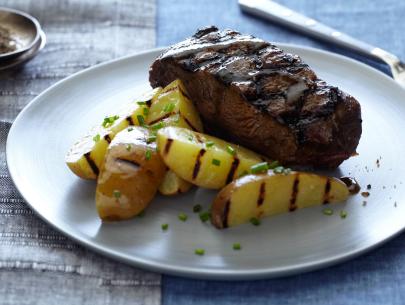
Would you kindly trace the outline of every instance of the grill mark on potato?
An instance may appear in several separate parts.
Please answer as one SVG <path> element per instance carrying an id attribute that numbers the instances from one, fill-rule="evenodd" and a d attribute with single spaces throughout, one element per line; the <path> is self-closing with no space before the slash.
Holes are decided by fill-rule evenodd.
<path id="1" fill-rule="evenodd" d="M 195 128 L 187 118 L 180 114 L 181 116 L 190 128 L 194 131 L 198 131 L 197 128 Z"/>
<path id="2" fill-rule="evenodd" d="M 169 93 L 178 89 L 180 87 L 176 86 L 171 88 L 170 88 L 165 91 L 161 93 L 161 95 Z"/>
<path id="3" fill-rule="evenodd" d="M 129 116 L 125 119 L 128 121 L 129 125 L 135 125 L 131 116 Z"/>
<path id="4" fill-rule="evenodd" d="M 195 134 L 196 140 L 200 143 L 204 143 L 204 141 L 201 136 L 200 134 Z"/>
<path id="5" fill-rule="evenodd" d="M 164 153 L 166 156 L 169 152 L 173 142 L 173 139 L 169 139 L 171 138 L 167 139 L 164 149 Z"/>
<path id="6" fill-rule="evenodd" d="M 231 202 L 230 200 L 229 200 L 225 203 L 224 208 L 222 219 L 222 226 L 223 228 L 227 228 L 228 226 L 228 219 L 229 213 Z"/>
<path id="7" fill-rule="evenodd" d="M 257 206 L 259 207 L 263 204 L 265 197 L 265 182 L 262 182 L 260 186 L 259 193 L 257 201 Z"/>
<path id="8" fill-rule="evenodd" d="M 299 181 L 299 176 L 298 172 L 295 176 L 294 183 L 293 181 L 293 186 L 291 194 L 289 210 L 291 212 L 297 209 L 296 202 L 297 197 L 298 193 Z"/>
<path id="9" fill-rule="evenodd" d="M 184 91 L 181 87 L 180 85 L 179 89 L 180 93 L 184 96 L 189 100 L 191 101 L 191 98 L 188 94 L 188 93 Z"/>
<path id="10" fill-rule="evenodd" d="M 94 161 L 91 157 L 90 152 L 89 152 L 85 154 L 84 155 L 84 156 L 91 169 L 96 176 L 100 175 L 99 174 L 99 169 Z"/>
<path id="11" fill-rule="evenodd" d="M 171 113 L 166 113 L 165 115 L 154 120 L 150 122 L 149 121 L 149 125 L 152 125 L 158 122 L 171 116 L 173 114 Z"/>
<path id="12" fill-rule="evenodd" d="M 109 143 L 111 143 L 112 139 L 111 138 L 107 133 L 104 137 L 105 140 Z"/>
<path id="13" fill-rule="evenodd" d="M 206 151 L 205 149 L 201 149 L 198 154 L 196 159 L 192 175 L 192 179 L 195 180 L 197 177 L 200 170 L 201 164 L 201 159 L 205 153 Z"/>
<path id="14" fill-rule="evenodd" d="M 329 203 L 329 195 L 331 188 L 331 182 L 329 178 L 327 178 L 326 181 L 324 192 L 323 200 L 323 204 L 325 204 Z"/>
<path id="15" fill-rule="evenodd" d="M 236 157 L 234 157 L 234 158 L 229 171 L 227 176 L 226 183 L 227 184 L 228 184 L 232 181 L 233 181 L 235 173 L 240 163 L 240 160 Z"/>

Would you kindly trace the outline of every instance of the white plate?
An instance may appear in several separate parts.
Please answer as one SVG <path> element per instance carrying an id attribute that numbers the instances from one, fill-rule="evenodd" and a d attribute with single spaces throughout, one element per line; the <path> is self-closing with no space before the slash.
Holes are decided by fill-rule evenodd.
<path id="1" fill-rule="evenodd" d="M 199 189 L 186 195 L 170 198 L 157 197 L 147 210 L 144 217 L 113 224 L 104 224 L 98 219 L 94 205 L 95 183 L 77 179 L 64 164 L 64 157 L 70 145 L 90 127 L 100 122 L 106 113 L 113 113 L 117 106 L 128 102 L 148 87 L 148 67 L 160 51 L 154 50 L 110 62 L 85 70 L 58 83 L 40 95 L 21 112 L 10 130 L 7 146 L 7 160 L 11 175 L 18 189 L 29 204 L 42 218 L 69 237 L 94 250 L 111 257 L 144 268 L 160 272 L 199 278 L 224 279 L 250 279 L 283 276 L 327 266 L 360 254 L 382 243 L 405 228 L 405 150 L 404 139 L 405 95 L 403 89 L 383 74 L 365 65 L 341 56 L 313 49 L 279 44 L 287 51 L 299 54 L 322 78 L 355 96 L 361 102 L 364 130 L 358 150 L 359 155 L 347 161 L 333 174 L 355 176 L 364 188 L 371 183 L 370 197 L 366 199 L 359 194 L 345 203 L 336 205 L 334 216 L 322 215 L 322 206 L 266 219 L 257 227 L 248 224 L 220 231 L 207 224 L 203 224 L 192 210 L 193 204 L 202 204 L 207 207 L 214 193 Z M 179 212 L 185 212 L 190 216 L 186 223 L 180 222 L 177 217 Z M 194 248 L 205 248 L 206 254 L 200 257 L 194 254 Z M 235 252 L 231 245 L 237 241 L 244 249 Z M 341 219 L 338 212 L 343 209 L 349 213 L 346 219 Z M 162 232 L 161 226 L 164 222 L 170 225 L 168 232 Z M 380 168 L 375 162 L 381 155 Z M 365 199 L 368 205 L 361 205 Z"/>

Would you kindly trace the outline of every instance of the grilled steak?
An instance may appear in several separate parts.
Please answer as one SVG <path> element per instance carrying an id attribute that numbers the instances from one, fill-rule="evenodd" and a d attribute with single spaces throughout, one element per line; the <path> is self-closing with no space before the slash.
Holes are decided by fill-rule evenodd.
<path id="1" fill-rule="evenodd" d="M 269 43 L 249 35 L 244 35 L 232 30 L 219 31 L 215 26 L 199 30 L 190 38 L 172 46 L 156 59 L 150 69 L 150 82 L 153 87 L 166 85 L 177 78 L 181 79 L 202 117 L 205 126 L 208 131 L 277 160 L 286 165 L 293 165 L 334 168 L 354 153 L 361 135 L 361 113 L 360 106 L 356 99 L 319 79 L 314 72 L 296 55 L 289 54 Z"/>

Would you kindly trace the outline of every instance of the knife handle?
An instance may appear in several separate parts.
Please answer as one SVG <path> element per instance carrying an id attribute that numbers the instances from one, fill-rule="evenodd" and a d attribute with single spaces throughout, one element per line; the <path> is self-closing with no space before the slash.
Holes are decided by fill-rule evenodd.
<path id="1" fill-rule="evenodd" d="M 294 11 L 270 0 L 239 0 L 239 4 L 243 12 L 249 13 L 279 24 L 321 40 L 340 46 L 373 58 L 381 60 L 380 56 L 374 54 L 378 48 L 347 35 L 325 25 L 313 19 L 309 18 Z"/>

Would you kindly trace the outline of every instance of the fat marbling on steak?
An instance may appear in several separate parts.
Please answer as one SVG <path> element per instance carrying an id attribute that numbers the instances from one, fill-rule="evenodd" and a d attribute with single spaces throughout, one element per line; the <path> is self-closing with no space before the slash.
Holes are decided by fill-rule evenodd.
<path id="1" fill-rule="evenodd" d="M 263 40 L 231 30 L 221 31 L 212 26 L 197 31 L 192 37 L 170 47 L 154 61 L 150 69 L 150 82 L 153 87 L 165 86 L 177 78 L 182 80 L 191 99 L 195 104 L 209 133 L 215 134 L 279 161 L 284 165 L 293 165 L 334 168 L 355 153 L 362 131 L 360 105 L 356 99 L 323 81 L 303 62 L 299 56 L 290 54 Z"/>

